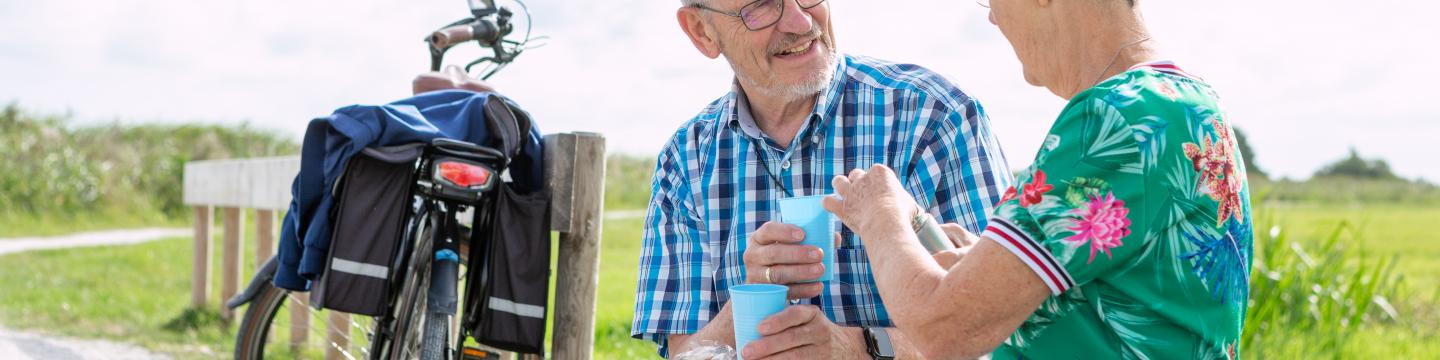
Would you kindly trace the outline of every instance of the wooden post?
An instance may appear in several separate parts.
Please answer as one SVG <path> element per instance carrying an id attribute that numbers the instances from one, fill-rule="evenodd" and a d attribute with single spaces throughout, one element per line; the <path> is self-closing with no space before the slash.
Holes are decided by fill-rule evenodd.
<path id="1" fill-rule="evenodd" d="M 221 296 L 222 302 L 231 298 L 237 293 L 240 279 L 240 260 L 243 256 L 242 238 L 243 240 L 244 214 L 240 208 L 226 206 L 223 210 L 223 242 Z M 233 318 L 233 311 L 227 307 L 221 307 L 221 318 L 228 320 Z"/>
<path id="2" fill-rule="evenodd" d="M 346 355 L 342 350 L 348 349 L 350 330 L 350 316 L 344 312 L 333 311 L 326 311 L 329 315 L 329 329 L 327 338 L 329 343 L 326 349 L 326 360 L 339 360 L 346 359 Z"/>
<path id="3" fill-rule="evenodd" d="M 573 147 L 560 146 L 547 154 L 547 161 L 559 162 L 558 166 L 570 166 L 570 172 L 552 173 L 552 185 L 572 186 L 569 199 L 570 213 L 568 231 L 561 232 L 558 253 L 559 259 L 557 271 L 553 344 L 553 356 L 558 359 L 590 359 L 593 354 L 596 295 L 599 271 L 599 257 L 606 159 L 604 138 L 599 134 L 577 133 L 560 137 L 573 137 Z M 566 145 L 567 141 L 556 141 L 555 143 Z"/>
<path id="4" fill-rule="evenodd" d="M 277 233 L 275 227 L 275 210 L 256 209 L 256 252 L 255 265 L 257 268 L 262 265 L 274 254 L 275 237 Z"/>
<path id="5" fill-rule="evenodd" d="M 208 206 L 194 206 L 194 225 L 192 283 L 192 307 L 198 309 L 205 308 L 210 290 L 209 283 L 211 274 L 209 265 L 211 256 L 210 248 L 212 223 L 212 208 Z"/>
<path id="6" fill-rule="evenodd" d="M 290 348 L 297 351 L 305 346 L 310 330 L 310 322 L 311 314 L 308 302 L 308 293 L 292 292 L 288 295 L 293 302 L 289 304 L 290 310 L 291 331 L 290 334 Z"/>

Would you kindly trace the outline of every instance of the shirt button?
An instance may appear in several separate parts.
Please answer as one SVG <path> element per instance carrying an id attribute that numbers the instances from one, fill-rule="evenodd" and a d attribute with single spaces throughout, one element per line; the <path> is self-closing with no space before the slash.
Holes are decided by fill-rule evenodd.
<path id="1" fill-rule="evenodd" d="M 783 169 L 789 169 L 791 165 L 791 162 L 788 160 L 784 161 L 781 163 Z"/>

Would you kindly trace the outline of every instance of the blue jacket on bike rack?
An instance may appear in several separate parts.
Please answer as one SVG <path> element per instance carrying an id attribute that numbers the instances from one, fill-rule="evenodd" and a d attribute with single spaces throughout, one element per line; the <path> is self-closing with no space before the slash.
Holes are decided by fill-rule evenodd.
<path id="1" fill-rule="evenodd" d="M 484 145 L 489 143 L 494 132 L 487 128 L 485 105 L 493 96 L 505 101 L 513 111 L 524 114 L 512 101 L 496 94 L 453 90 L 426 93 L 384 105 L 353 105 L 338 109 L 328 116 L 312 120 L 307 128 L 302 147 L 300 171 L 292 185 L 292 201 L 283 222 L 278 250 L 279 264 L 273 281 L 277 287 L 297 291 L 309 291 L 311 284 L 325 269 L 332 231 L 332 208 L 335 204 L 332 191 L 349 158 L 366 148 L 429 142 L 436 138 L 449 138 Z M 541 137 L 537 127 L 532 125 L 528 134 L 523 135 L 518 154 L 511 159 L 509 170 L 514 187 L 522 193 L 541 189 L 544 185 Z"/>

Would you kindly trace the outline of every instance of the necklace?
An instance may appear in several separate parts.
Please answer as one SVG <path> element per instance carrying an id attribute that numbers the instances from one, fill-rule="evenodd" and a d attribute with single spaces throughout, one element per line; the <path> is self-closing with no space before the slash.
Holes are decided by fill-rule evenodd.
<path id="1" fill-rule="evenodd" d="M 779 188 L 787 197 L 794 197 L 794 195 L 773 172 L 770 171 L 769 167 L 769 163 L 766 155 L 767 149 L 763 148 L 764 144 L 755 142 L 754 139 L 750 139 L 752 146 L 756 151 L 756 153 L 759 158 L 759 167 L 765 172 L 767 176 L 777 188 Z"/>
<path id="2" fill-rule="evenodd" d="M 1126 49 L 1152 39 L 1148 35 L 1140 39 L 1129 43 L 1120 47 L 1115 53 L 1111 60 L 1092 83 L 1092 87 L 1099 84 L 1101 80 L 1103 80 L 1105 75 L 1109 68 L 1113 67 L 1113 66 L 1125 49 Z"/>

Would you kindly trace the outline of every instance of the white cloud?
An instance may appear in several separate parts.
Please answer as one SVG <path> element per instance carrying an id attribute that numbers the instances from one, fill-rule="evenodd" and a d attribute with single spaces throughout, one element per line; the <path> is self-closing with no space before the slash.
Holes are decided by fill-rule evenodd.
<path id="1" fill-rule="evenodd" d="M 409 79 L 429 64 L 421 39 L 427 31 L 465 15 L 464 1 L 400 2 L 373 1 L 185 0 L 46 1 L 0 0 L 0 100 L 17 99 L 25 106 L 50 111 L 73 109 L 82 119 L 164 119 L 170 121 L 249 121 L 299 135 L 308 119 L 351 103 L 381 103 L 408 95 Z M 1302 177 L 1355 146 L 1367 155 L 1385 157 L 1403 175 L 1440 179 L 1431 142 L 1440 136 L 1440 112 L 1429 109 L 1431 85 L 1440 80 L 1440 56 L 1431 44 L 1440 36 L 1440 24 L 1429 19 L 1440 7 L 1423 1 L 1380 0 L 1363 3 L 1219 0 L 1215 1 L 1142 1 L 1148 22 L 1172 59 L 1211 81 L 1222 94 L 1231 119 L 1250 133 L 1262 166 L 1285 176 Z M 674 23 L 675 0 L 533 1 L 536 34 L 550 36 L 549 46 L 529 52 L 493 80 L 536 115 L 546 131 L 588 130 L 606 133 L 612 150 L 652 154 L 678 125 L 728 89 L 729 66 L 698 55 Z M 928 0 L 860 1 L 832 1 L 840 48 L 845 51 L 924 65 L 940 72 L 983 101 L 1014 167 L 1025 165 L 1063 102 L 1044 90 L 1025 85 L 1009 45 L 985 19 L 983 10 L 968 1 Z"/>

